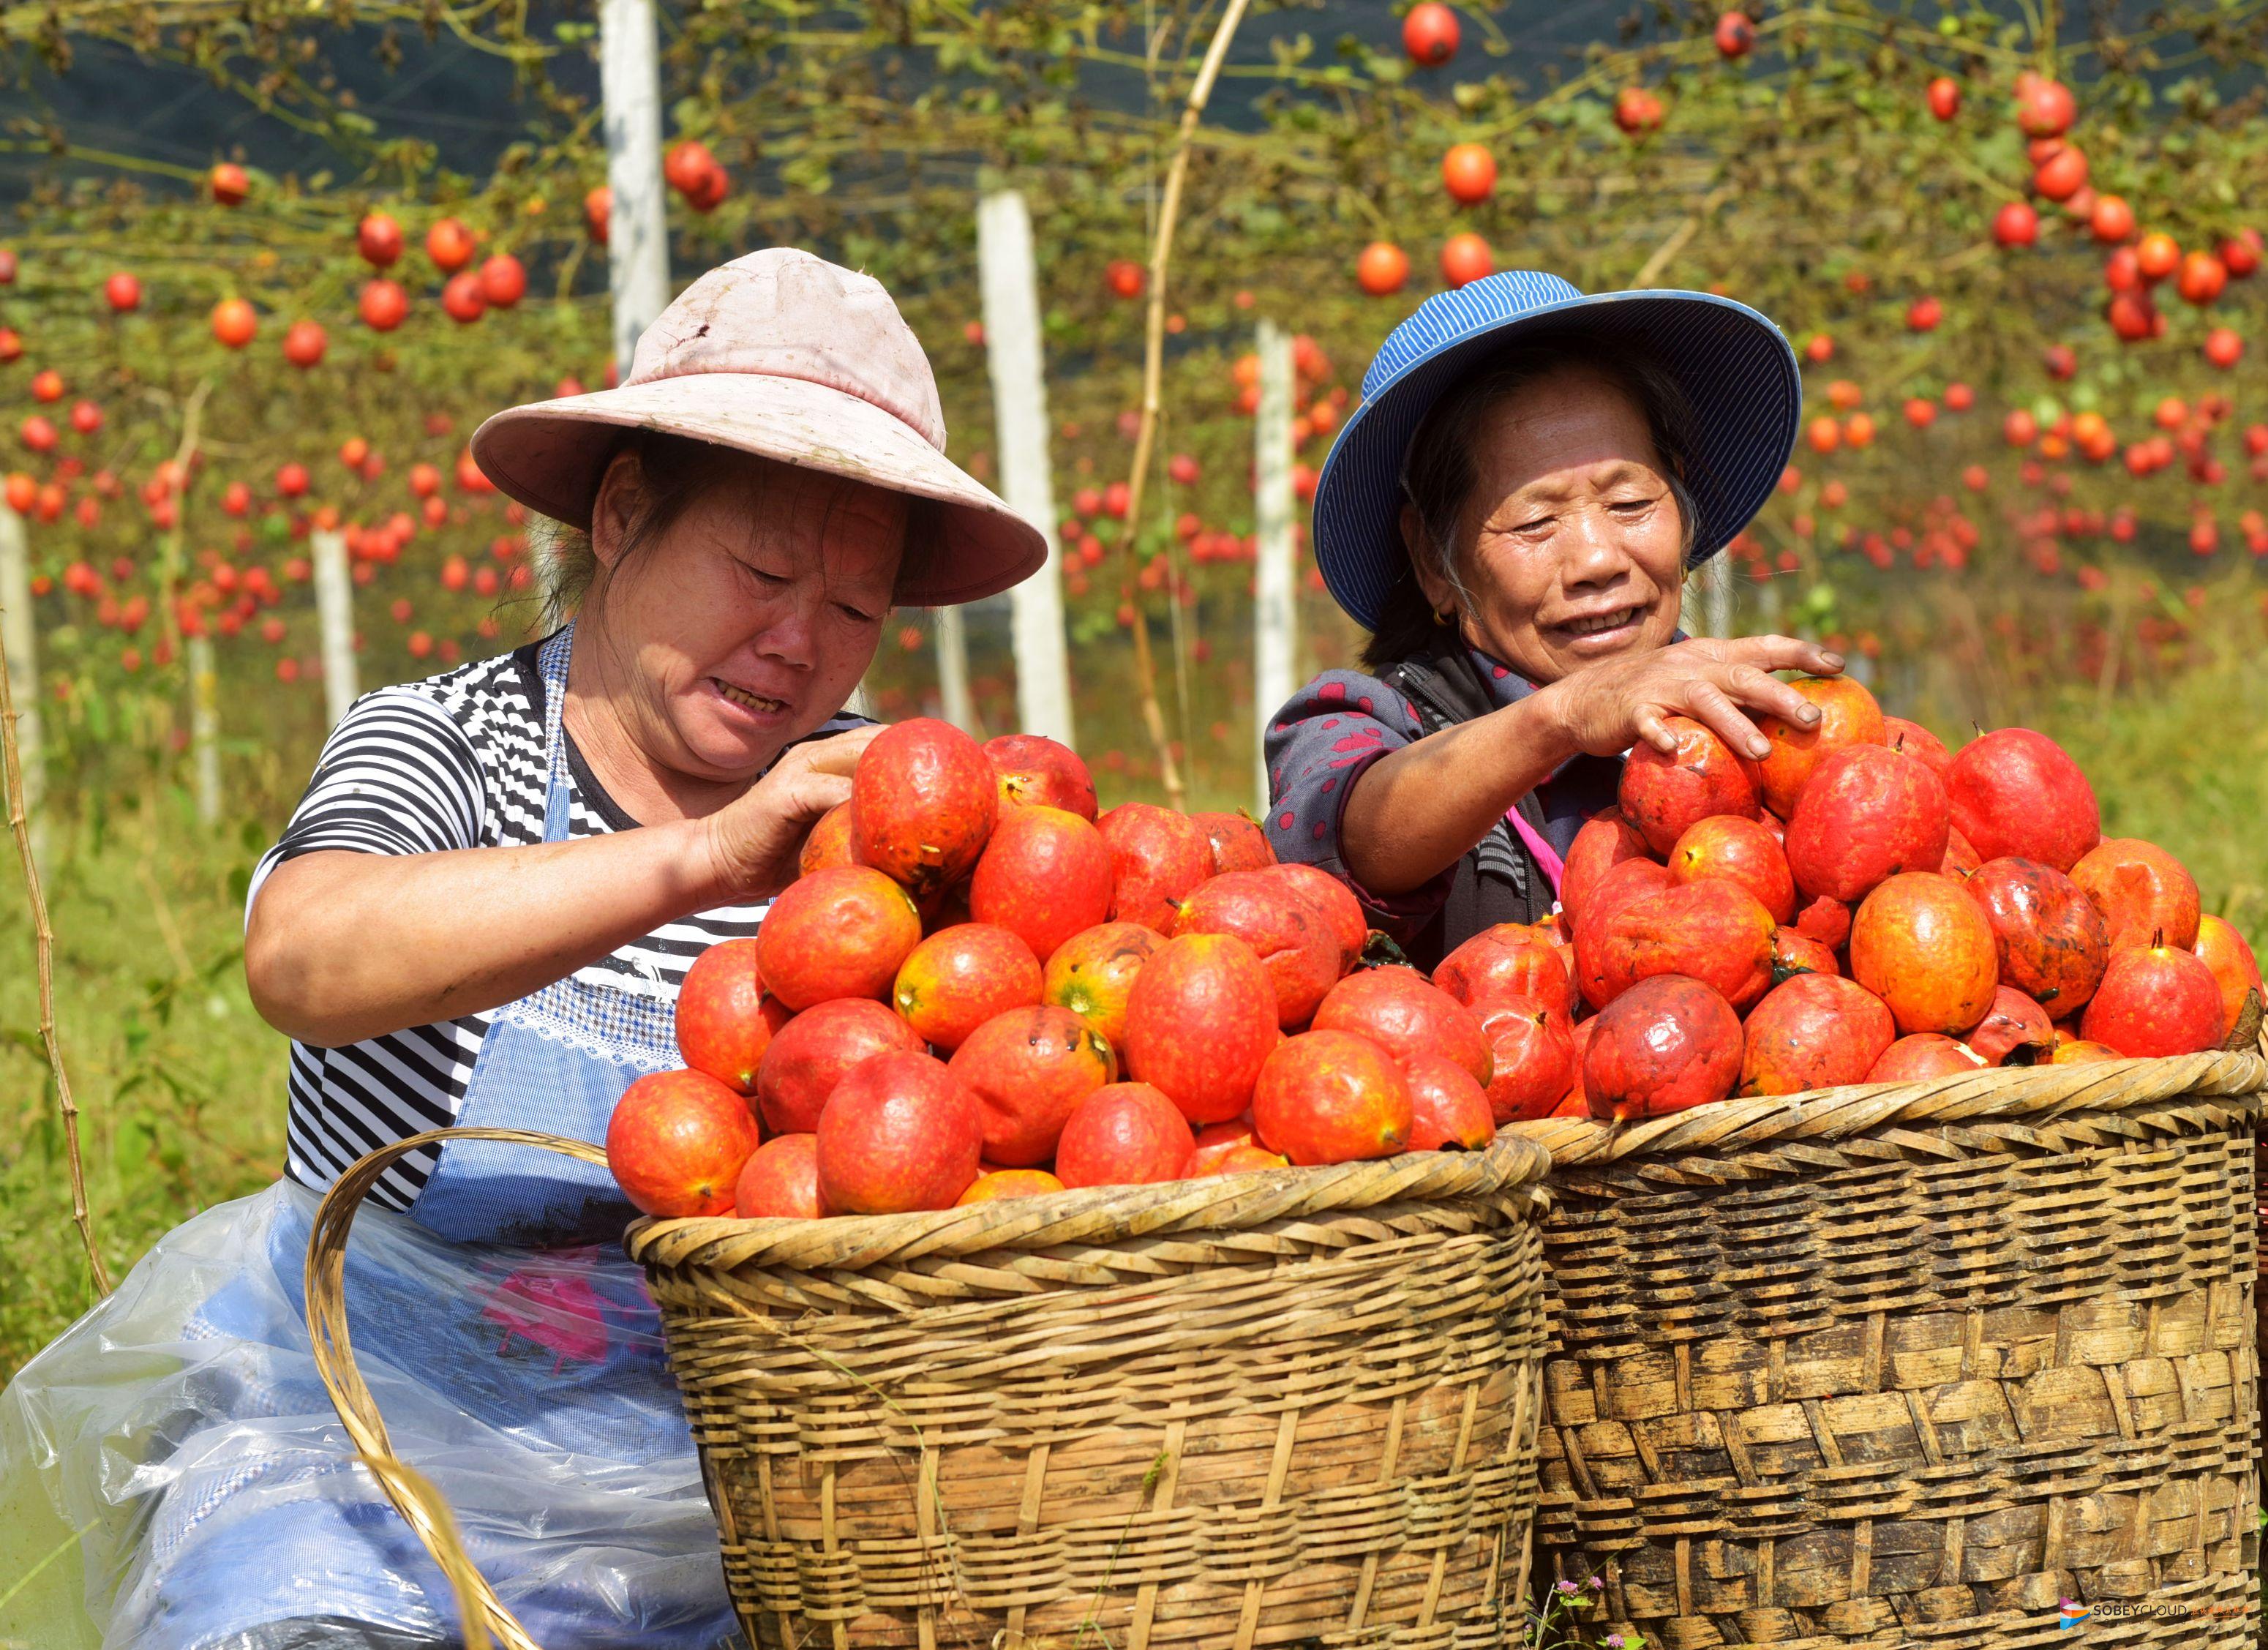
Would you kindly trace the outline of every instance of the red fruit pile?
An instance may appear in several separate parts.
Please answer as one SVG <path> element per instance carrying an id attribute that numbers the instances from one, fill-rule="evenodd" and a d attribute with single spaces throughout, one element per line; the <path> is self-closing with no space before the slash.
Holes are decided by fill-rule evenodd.
<path id="1" fill-rule="evenodd" d="M 1076 1187 L 1131 1184 L 1485 1145 L 1501 1123 L 1552 1115 L 1642 1117 L 1719 1100 L 2013 1064 L 2183 1053 L 2221 1045 L 2261 976 L 2242 938 L 2200 910 L 2196 883 L 2154 845 L 2101 836 L 2095 796 L 2076 764 L 2048 739 L 2020 728 L 1983 735 L 1955 755 L 1847 680 L 1797 683 L 1823 712 L 1813 729 L 1770 725 L 1771 755 L 1752 762 L 1680 718 L 1674 757 L 1644 752 L 1626 765 L 1619 806 L 1585 824 L 1566 861 L 1559 917 L 1476 935 L 1426 976 L 1404 966 L 1363 968 L 1366 920 L 1351 890 L 1314 867 L 1280 865 L 1250 820 L 1130 803 L 1101 814 L 1080 759 L 1053 740 L 1013 734 L 982 746 L 944 722 L 922 718 L 886 729 L 861 757 L 850 801 L 819 822 L 756 939 L 712 947 L 689 972 L 677 1004 L 678 1043 L 688 1066 L 634 1085 L 608 1131 L 609 1161 L 635 1204 L 655 1215 L 897 1213 Z"/>

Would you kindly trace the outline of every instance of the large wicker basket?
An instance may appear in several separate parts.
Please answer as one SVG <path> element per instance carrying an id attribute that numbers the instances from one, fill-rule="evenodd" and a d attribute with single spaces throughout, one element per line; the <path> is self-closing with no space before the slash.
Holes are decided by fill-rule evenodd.
<path id="1" fill-rule="evenodd" d="M 1541 1583 L 1602 1580 L 1609 1626 L 1675 1650 L 1720 1645 L 1918 1646 L 1989 1650 L 2083 1643 L 2252 1650 L 2257 1632 L 2254 1131 L 2268 1064 L 2249 1052 L 2007 1071 L 1715 1106 L 1631 1125 L 1559 1119 L 1518 1128 L 1555 1158 L 1546 1241 L 1552 1315 L 1536 1534 Z"/>
<path id="2" fill-rule="evenodd" d="M 806 1222 L 707 1219 L 638 1222 L 628 1249 L 648 1270 L 719 1527 L 726 1579 L 750 1641 L 770 1650 L 1049 1646 L 1144 1650 L 1171 1645 L 1233 1650 L 1299 1641 L 1461 1650 L 1518 1642 L 1526 1583 L 1543 1351 L 1542 1150 L 1508 1136 L 1484 1154 L 1425 1153 L 1373 1163 L 1064 1194 L 915 1215 Z M 310 1248 L 310 1317 L 320 1368 L 357 1447 L 381 1463 L 386 1490 L 466 1594 L 467 1613 L 517 1650 L 533 1643 L 468 1564 L 433 1497 L 393 1468 L 386 1431 L 352 1366 L 336 1279 L 352 1210 L 389 1159 L 383 1151 L 357 1165 L 326 1197 Z M 594 1159 L 592 1148 L 499 1130 L 459 1132 L 554 1146 Z"/>

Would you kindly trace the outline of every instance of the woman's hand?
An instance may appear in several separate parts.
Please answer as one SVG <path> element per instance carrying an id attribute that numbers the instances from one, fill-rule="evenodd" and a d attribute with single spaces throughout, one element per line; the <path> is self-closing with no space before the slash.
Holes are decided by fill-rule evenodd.
<path id="1" fill-rule="evenodd" d="M 1652 652 L 1613 659 L 1574 673 L 1538 692 L 1551 700 L 1556 720 L 1570 744 L 1591 755 L 1618 755 L 1641 740 L 1670 755 L 1676 743 L 1665 718 L 1684 715 L 1710 727 L 1734 752 L 1761 760 L 1771 747 L 1747 711 L 1772 715 L 1799 727 L 1818 721 L 1819 709 L 1770 673 L 1788 668 L 1826 676 L 1841 672 L 1844 659 L 1809 642 L 1778 635 L 1725 640 L 1693 639 Z"/>
<path id="2" fill-rule="evenodd" d="M 855 765 L 867 745 L 883 730 L 869 726 L 792 747 L 750 790 L 704 821 L 716 885 L 734 904 L 753 902 L 771 897 L 795 878 L 800 850 L 812 826 L 828 810 L 850 798 Z"/>

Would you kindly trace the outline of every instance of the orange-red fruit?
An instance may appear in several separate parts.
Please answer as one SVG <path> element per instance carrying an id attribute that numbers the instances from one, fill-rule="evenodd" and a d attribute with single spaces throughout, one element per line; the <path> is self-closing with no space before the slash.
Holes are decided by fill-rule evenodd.
<path id="1" fill-rule="evenodd" d="M 1370 1039 L 1350 1033 L 1322 1031 L 1285 1040 L 1269 1055 L 1259 1073 L 1252 1101 L 1253 1121 L 1261 1141 L 1298 1166 L 1314 1166 L 1388 1157 L 1405 1148 L 1411 1130 L 1412 1103 L 1406 1080 L 1391 1055 Z"/>
<path id="2" fill-rule="evenodd" d="M 1483 930 L 1450 952 L 1433 970 L 1432 983 L 1452 1000 L 1482 1016 L 1498 1003 L 1511 998 L 1533 998 L 1563 1017 L 1572 1016 L 1574 1005 L 1573 981 L 1556 947 L 1528 924 L 1506 923 Z"/>
<path id="3" fill-rule="evenodd" d="M 1983 862 L 1972 843 L 1956 829 L 1948 828 L 1946 852 L 1939 868 L 1942 874 L 1963 881 L 1974 874 Z"/>
<path id="4" fill-rule="evenodd" d="M 819 1188 L 816 1134 L 806 1132 L 777 1136 L 761 1145 L 742 1167 L 735 1185 L 733 1212 L 740 1219 L 790 1218 L 820 1219 L 829 1213 Z"/>
<path id="5" fill-rule="evenodd" d="M 848 1071 L 878 1053 L 921 1051 L 919 1035 L 884 1004 L 865 998 L 850 998 L 820 1004 L 785 1022 L 772 1039 L 756 1072 L 756 1102 L 767 1129 L 775 1133 L 808 1132 L 815 1128 L 828 1096 Z"/>
<path id="6" fill-rule="evenodd" d="M 1925 726 L 1904 718 L 1884 714 L 1882 743 L 1926 762 L 1943 783 L 1948 777 L 1952 762 L 1951 754 L 1940 740 Z"/>
<path id="7" fill-rule="evenodd" d="M 2137 838 L 2107 838 L 2079 859 L 2071 869 L 2071 880 L 2100 910 L 2109 927 L 2109 944 L 2111 951 L 2146 947 L 2161 943 L 2187 950 L 2194 946 L 2200 920 L 2200 895 L 2196 882 L 2179 860 L 2159 846 Z"/>
<path id="8" fill-rule="evenodd" d="M 1848 941 L 1851 926 L 1851 910 L 1846 902 L 1821 895 L 1802 905 L 1793 924 L 1799 933 L 1832 950 L 1839 949 Z"/>
<path id="9" fill-rule="evenodd" d="M 1586 998 L 1602 1008 L 1643 979 L 1667 975 L 1687 976 L 1711 986 L 1739 1010 L 1754 1004 L 1771 988 L 1774 928 L 1772 916 L 1745 888 L 1727 880 L 1708 880 L 1677 887 L 1631 902 L 1579 930 L 1576 947 L 1579 978 Z"/>
<path id="10" fill-rule="evenodd" d="M 898 1010 L 922 1041 L 949 1052 L 959 1048 L 968 1035 L 987 1021 L 1012 1009 L 1035 1006 L 1042 1001 L 1042 973 L 1033 949 L 1012 932 L 978 921 L 948 926 L 922 940 L 907 957 L 897 976 L 892 998 Z"/>
<path id="11" fill-rule="evenodd" d="M 2084 1012 L 2080 1028 L 2083 1039 L 2104 1043 L 2130 1057 L 2149 1057 L 2198 1052 L 2218 1047 L 2224 1038 L 2220 986 L 2211 968 L 2192 952 L 2169 946 L 2114 950 L 2099 988 Z"/>
<path id="12" fill-rule="evenodd" d="M 2048 1064 L 2057 1065 L 2099 1063 L 2127 1057 L 2106 1044 L 2075 1038 L 2059 1042 L 2047 1059 Z"/>
<path id="13" fill-rule="evenodd" d="M 1420 1056 L 1445 1058 L 1469 1072 L 1476 1083 L 1486 1084 L 1493 1064 L 1479 1018 L 1459 1001 L 1410 968 L 1393 966 L 1358 971 L 1332 986 L 1313 1018 L 1314 1029 L 1346 1031 L 1372 1038 L 1405 1065 Z"/>
<path id="14" fill-rule="evenodd" d="M 1112 852 L 1093 823 L 1071 812 L 1042 805 L 1021 805 L 1009 808 L 998 820 L 971 876 L 968 889 L 969 911 L 976 921 L 998 925 L 1019 936 L 1039 959 L 1047 957 L 1074 935 L 1108 919 L 1114 892 Z"/>
<path id="15" fill-rule="evenodd" d="M 1674 715 L 1663 719 L 1675 743 L 1675 754 L 1665 755 L 1648 743 L 1637 745 L 1625 761 L 1618 792 L 1619 811 L 1640 833 L 1655 856 L 1668 856 L 1686 829 L 1697 821 L 1718 814 L 1755 817 L 1760 806 L 1755 763 L 1734 754 L 1709 727 L 1690 718 Z"/>
<path id="16" fill-rule="evenodd" d="M 608 1168 L 631 1203 L 644 1213 L 664 1218 L 719 1215 L 733 1210 L 735 1182 L 743 1165 L 758 1146 L 761 1134 L 745 1098 L 725 1083 L 696 1071 L 674 1071 L 645 1075 L 629 1086 L 613 1111 L 605 1137 Z"/>
<path id="17" fill-rule="evenodd" d="M 1730 1096 L 1741 1072 L 1743 1047 L 1741 1020 L 1722 995 L 1698 980 L 1667 974 L 1646 980 L 1620 995 L 1596 1017 L 1584 1059 L 1581 1079 L 1590 1113 L 1594 1117 L 1627 1119 L 1668 1114 Z"/>
<path id="18" fill-rule="evenodd" d="M 1096 790 L 1089 770 L 1075 752 L 1061 743 L 1041 735 L 1018 733 L 994 737 L 981 748 L 997 778 L 1002 808 L 1033 804 L 1060 808 L 1092 822 L 1097 816 Z"/>
<path id="19" fill-rule="evenodd" d="M 1211 873 L 1211 850 L 1204 832 L 1186 816 L 1151 804 L 1128 803 L 1104 813 L 1095 823 L 1110 851 L 1114 871 L 1114 902 L 1110 915 L 1115 920 L 1139 923 L 1163 934 L 1171 932 L 1177 905 Z"/>
<path id="20" fill-rule="evenodd" d="M 2060 1017 L 2077 1012 L 2092 997 L 2100 981 L 2110 952 L 2110 931 L 2098 907 L 2072 878 L 2038 862 L 2019 858 L 2000 858 L 1984 863 L 1969 876 L 1963 886 L 1983 910 L 1996 938 L 1999 977 Z"/>
<path id="21" fill-rule="evenodd" d="M 1263 869 L 1278 862 L 1265 834 L 1256 823 L 1241 813 L 1198 813 L 1190 816 L 1208 838 L 1213 874 Z"/>
<path id="22" fill-rule="evenodd" d="M 1800 972 L 1837 976 L 1842 973 L 1832 950 L 1822 943 L 1784 925 L 1774 931 L 1772 965 L 1776 980 Z"/>
<path id="23" fill-rule="evenodd" d="M 1013 1168 L 983 1172 L 958 1199 L 955 1206 L 966 1206 L 990 1201 L 1044 1195 L 1066 1190 L 1064 1183 L 1055 1175 L 1043 1170 L 1030 1168 Z"/>
<path id="24" fill-rule="evenodd" d="M 2201 917 L 2193 950 L 2213 973 L 2220 991 L 2223 1008 L 2223 1043 L 2235 1033 L 2247 993 L 2262 989 L 2262 975 L 2254 953 L 2242 934 L 2222 918 L 2210 914 Z"/>
<path id="25" fill-rule="evenodd" d="M 1223 1123 L 1247 1109 L 1262 1065 L 1280 1041 L 1275 989 L 1263 962 L 1245 941 L 1225 934 L 1191 934 L 1169 940 L 1145 962 L 1130 993 L 1123 1050 L 1130 1076 L 1163 1090 L 1193 1123 Z"/>
<path id="26" fill-rule="evenodd" d="M 799 873 L 805 876 L 833 866 L 845 866 L 858 863 L 851 835 L 851 805 L 847 800 L 828 810 L 812 826 L 799 856 Z"/>
<path id="27" fill-rule="evenodd" d="M 1976 1026 L 1990 1008 L 1998 979 L 1997 943 L 1981 907 L 1969 896 L 1962 885 L 1932 871 L 1891 876 L 1869 895 L 1854 917 L 1849 947 L 1852 976 L 1889 1005 L 1902 1033 L 1936 1032 L 1956 1036 Z"/>
<path id="28" fill-rule="evenodd" d="M 1149 1184 L 1182 1177 L 1196 1147 L 1191 1125 L 1171 1100 L 1151 1084 L 1123 1081 L 1099 1087 L 1079 1101 L 1064 1122 L 1056 1150 L 1056 1173 L 1066 1187 Z"/>
<path id="29" fill-rule="evenodd" d="M 1851 744 L 1884 744 L 1885 718 L 1872 693 L 1862 684 L 1848 677 L 1803 678 L 1786 684 L 1820 710 L 1820 721 L 1807 727 L 1787 722 L 1776 716 L 1759 715 L 1756 723 L 1771 744 L 1771 753 L 1755 765 L 1764 805 L 1782 819 L 1791 819 L 1799 796 L 1815 769 L 1830 752 Z"/>
<path id="30" fill-rule="evenodd" d="M 2046 1011 L 2035 999 L 2004 983 L 1996 989 L 1992 1004 L 1984 1019 L 1962 1039 L 1991 1065 L 2029 1064 L 2045 1059 L 2055 1045 L 2054 1027 Z"/>
<path id="31" fill-rule="evenodd" d="M 1005 1167 L 1030 1167 L 1052 1157 L 1066 1119 L 1081 1100 L 1117 1078 L 1117 1059 L 1111 1047 L 1069 1010 L 1043 1005 L 1003 1013 L 975 1029 L 951 1057 L 952 1070 L 981 1101 L 986 1160 Z"/>
<path id="32" fill-rule="evenodd" d="M 1292 886 L 1317 907 L 1337 941 L 1340 975 L 1352 969 L 1364 950 L 1369 933 L 1367 918 L 1359 900 L 1344 883 L 1313 865 L 1286 863 L 1268 866 L 1263 873 Z"/>
<path id="33" fill-rule="evenodd" d="M 1437 1055 L 1418 1054 L 1401 1063 L 1411 1099 L 1412 1122 L 1405 1150 L 1482 1149 L 1492 1140 L 1497 1128 L 1487 1093 L 1465 1068 Z"/>
<path id="34" fill-rule="evenodd" d="M 1212 933 L 1232 935 L 1245 941 L 1263 961 L 1275 990 L 1278 1024 L 1286 1030 L 1307 1024 L 1338 976 L 1338 946 L 1319 910 L 1278 878 L 1250 871 L 1212 877 L 1197 888 L 1181 907 L 1172 932 L 1177 935 Z"/>
<path id="35" fill-rule="evenodd" d="M 1594 814 L 1578 831 L 1564 862 L 1560 889 L 1560 908 L 1572 924 L 1581 922 L 1591 894 L 1608 871 L 1622 862 L 1651 858 L 1646 840 L 1615 808 Z"/>
<path id="36" fill-rule="evenodd" d="M 1148 958 L 1165 942 L 1155 931 L 1138 924 L 1116 922 L 1094 926 L 1070 939 L 1047 960 L 1042 978 L 1042 1000 L 1075 1013 L 1116 1048 L 1123 1047 L 1128 1000 L 1135 980 Z"/>
<path id="37" fill-rule="evenodd" d="M 1184 1170 L 1183 1178 L 1198 1178 L 1222 1172 L 1225 1160 L 1233 1153 L 1247 1151 L 1265 1153 L 1248 1117 L 1241 1118 L 1204 1126 L 1196 1131 L 1194 1150 Z M 1279 1157 L 1270 1167 L 1287 1167 L 1288 1161 Z"/>
<path id="38" fill-rule="evenodd" d="M 993 829 L 998 808 L 998 780 L 980 746 L 959 729 L 939 719 L 921 717 L 886 728 L 865 748 L 852 777 L 853 836 L 857 857 L 923 896 L 930 895 L 961 878 L 974 867 Z"/>
<path id="39" fill-rule="evenodd" d="M 1786 857 L 1797 885 L 1805 895 L 1855 902 L 1887 877 L 1906 871 L 1939 871 L 1944 861 L 1950 816 L 1945 788 L 1924 762 L 1878 744 L 1853 744 L 1833 750 L 1820 760 L 1804 789 L 1787 827 Z"/>
<path id="40" fill-rule="evenodd" d="M 1905 1035 L 1892 1043 L 1865 1077 L 1869 1082 L 1904 1082 L 1962 1074 L 1988 1066 L 1989 1063 L 1964 1042 L 1940 1033 L 1922 1033 Z"/>
<path id="41" fill-rule="evenodd" d="M 1565 1094 L 1574 1076 L 1574 1045 L 1567 1020 L 1533 998 L 1506 998 L 1491 1004 L 1480 1028 L 1488 1040 L 1492 1072 L 1484 1089 L 1493 1119 L 1498 1124 L 1546 1116 Z"/>
<path id="42" fill-rule="evenodd" d="M 756 1071 L 774 1035 L 789 1016 L 784 1005 L 766 996 L 757 958 L 759 945 L 755 936 L 718 941 L 703 952 L 688 970 L 676 999 L 674 1026 L 676 1045 L 688 1067 L 721 1080 L 744 1095 L 754 1092 Z"/>
<path id="43" fill-rule="evenodd" d="M 1824 972 L 1797 975 L 1772 990 L 1750 1013 L 1745 1026 L 1740 1093 L 1751 1095 L 1788 1094 L 1861 1081 L 1896 1039 L 1897 1033 L 1890 1011 L 1878 998 L 1855 983 Z"/>
<path id="44" fill-rule="evenodd" d="M 922 937 L 921 917 L 906 889 L 878 869 L 860 865 L 827 868 L 799 879 L 777 895 L 759 930 L 758 966 L 769 990 L 792 1011 L 838 998 L 888 998 L 900 968 Z"/>
<path id="45" fill-rule="evenodd" d="M 2030 729 L 2007 728 L 1980 735 L 1961 749 L 1952 761 L 1947 786 L 1953 825 L 1963 833 L 1983 859 L 2018 857 L 2038 860 L 2066 873 L 2100 839 L 2100 812 L 2092 788 L 2076 762 L 2053 741 Z"/>
<path id="46" fill-rule="evenodd" d="M 816 1130 L 820 1190 L 827 1206 L 847 1214 L 882 1214 L 950 1208 L 977 1177 L 983 1138 L 983 1116 L 977 1099 L 946 1064 L 921 1052 L 893 1052 L 871 1057 L 847 1073 L 829 1097 Z"/>
<path id="47" fill-rule="evenodd" d="M 1796 889 L 1780 840 L 1757 820 L 1720 814 L 1697 821 L 1683 834 L 1668 857 L 1669 867 L 1682 885 L 1714 877 L 1746 888 L 1781 924 L 1793 920 L 1797 903 Z"/>

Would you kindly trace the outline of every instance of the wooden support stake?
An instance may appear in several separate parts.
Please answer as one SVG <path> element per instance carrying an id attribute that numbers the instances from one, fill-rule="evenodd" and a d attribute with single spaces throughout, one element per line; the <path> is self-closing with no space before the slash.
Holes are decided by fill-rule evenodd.
<path id="1" fill-rule="evenodd" d="M 27 538 L 23 518 L 0 503 L 0 640 L 4 638 L 18 721 L 17 738 L 34 859 L 46 858 L 47 833 L 43 809 L 45 772 L 40 700 L 37 631 L 31 593 Z"/>
<path id="2" fill-rule="evenodd" d="M 607 151 L 610 206 L 608 238 L 615 364 L 627 377 L 638 337 L 668 304 L 669 273 L 661 143 L 661 104 L 655 10 L 652 0 L 599 0 L 603 135 Z"/>
<path id="3" fill-rule="evenodd" d="M 213 644 L 209 635 L 200 634 L 188 638 L 186 654 L 190 686 L 191 740 L 196 815 L 200 825 L 210 826 L 218 822 L 222 809 L 222 790 L 218 746 L 219 725 L 217 664 Z"/>
<path id="4" fill-rule="evenodd" d="M 944 719 L 975 737 L 982 737 L 974 712 L 969 684 L 965 622 L 962 609 L 955 605 L 933 609 L 934 636 L 938 657 L 941 706 Z"/>
<path id="5" fill-rule="evenodd" d="M 1258 327 L 1259 399 L 1256 425 L 1256 526 L 1257 543 L 1254 619 L 1254 706 L 1256 733 L 1256 814 L 1264 816 L 1270 804 L 1270 788 L 1265 747 L 1270 720 L 1296 689 L 1295 557 L 1293 541 L 1292 428 L 1295 392 L 1292 335 L 1267 320 Z"/>
<path id="6" fill-rule="evenodd" d="M 357 667 L 354 652 L 353 584 L 345 537 L 341 531 L 315 531 L 311 536 L 313 582 L 318 608 L 328 726 L 336 726 L 357 695 Z"/>

